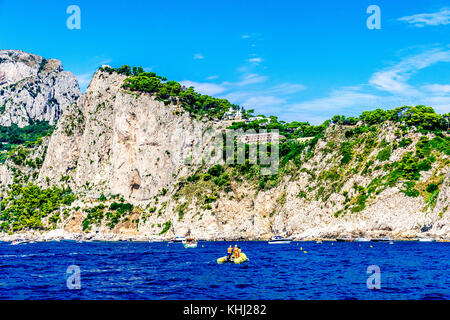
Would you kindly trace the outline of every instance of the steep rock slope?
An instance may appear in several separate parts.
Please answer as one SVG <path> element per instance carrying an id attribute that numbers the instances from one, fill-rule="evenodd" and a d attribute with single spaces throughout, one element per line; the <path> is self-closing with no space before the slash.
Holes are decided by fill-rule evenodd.
<path id="1" fill-rule="evenodd" d="M 275 234 L 284 234 L 301 238 L 331 238 L 343 236 L 355 236 L 407 238 L 430 235 L 449 238 L 448 209 L 449 186 L 448 169 L 449 157 L 436 149 L 429 152 L 436 160 L 421 171 L 415 189 L 391 173 L 408 161 L 409 157 L 436 137 L 431 133 L 427 134 L 402 128 L 397 124 L 385 122 L 353 136 L 352 130 L 367 128 L 361 124 L 350 126 L 331 125 L 316 144 L 306 142 L 299 163 L 289 162 L 281 168 L 276 181 L 270 188 L 259 188 L 257 182 L 236 171 L 233 167 L 222 167 L 229 182 L 223 185 L 217 180 L 204 177 L 209 167 L 198 162 L 190 167 L 184 162 L 189 158 L 200 159 L 204 157 L 203 151 L 192 148 L 207 128 L 219 128 L 221 124 L 194 120 L 177 106 L 164 104 L 148 94 L 137 94 L 120 88 L 126 76 L 115 73 L 109 74 L 100 70 L 95 75 L 85 95 L 63 115 L 50 142 L 47 156 L 39 176 L 41 184 L 56 184 L 66 181 L 84 200 L 74 204 L 78 209 L 65 227 L 72 232 L 89 232 L 112 238 L 125 235 L 137 235 L 169 237 L 187 233 L 206 239 L 254 239 L 267 238 Z M 118 198 L 135 206 L 111 225 L 111 209 Z M 424 190 L 432 182 L 438 186 L 437 193 L 428 193 Z M 96 200 L 102 195 L 107 195 L 100 201 Z"/>
<path id="2" fill-rule="evenodd" d="M 80 193 L 98 197 L 101 193 L 110 194 L 121 194 L 128 200 L 137 202 L 148 201 L 164 188 L 170 188 L 178 176 L 187 174 L 191 169 L 185 163 L 188 158 L 201 158 L 201 154 L 195 154 L 194 143 L 209 124 L 204 122 L 194 120 L 176 106 L 167 106 L 148 94 L 137 95 L 121 89 L 125 76 L 116 73 L 110 74 L 99 70 L 94 76 L 88 89 L 75 106 L 70 106 L 59 122 L 49 144 L 48 155 L 40 172 L 40 182 L 45 183 L 49 178 L 52 183 L 59 183 L 64 177 L 73 189 Z"/>
<path id="3" fill-rule="evenodd" d="M 374 124 L 360 122 L 348 126 L 332 124 L 312 140 L 293 141 L 295 153 L 290 157 L 282 157 L 278 173 L 271 177 L 261 177 L 258 165 L 239 165 L 205 162 L 214 140 L 203 134 L 210 129 L 221 132 L 229 123 L 193 119 L 180 105 L 159 101 L 151 94 L 122 89 L 126 76 L 102 68 L 96 72 L 87 91 L 77 102 L 66 109 L 48 143 L 37 149 L 39 154 L 46 154 L 43 164 L 30 170 L 24 180 L 36 182 L 44 189 L 59 186 L 62 191 L 53 191 L 59 197 L 45 218 L 52 222 L 48 225 L 63 232 L 76 233 L 92 238 L 113 240 L 134 237 L 167 239 L 176 235 L 190 234 L 200 239 L 266 239 L 276 234 L 306 239 L 352 236 L 407 238 L 431 236 L 450 239 L 449 196 L 450 190 L 448 133 L 419 130 L 402 122 L 385 121 Z M 0 175 L 6 183 L 13 183 L 14 172 L 24 171 L 8 162 L 8 168 L 0 167 Z M 9 201 L 18 200 L 13 195 Z"/>
<path id="4" fill-rule="evenodd" d="M 352 160 L 343 163 L 343 157 L 339 145 L 353 140 L 345 138 L 345 127 L 331 125 L 318 142 L 310 157 L 306 148 L 301 164 L 288 163 L 279 174 L 278 182 L 274 187 L 261 189 L 254 182 L 231 178 L 230 187 L 222 188 L 201 178 L 195 182 L 186 184 L 169 199 L 165 211 L 175 234 L 182 234 L 190 230 L 195 236 L 210 238 L 266 238 L 275 234 L 283 234 L 301 238 L 333 238 L 347 236 L 410 238 L 429 236 L 449 238 L 449 157 L 437 151 L 432 151 L 436 161 L 422 171 L 413 191 L 405 188 L 405 181 L 392 179 L 397 169 L 423 142 L 434 138 L 433 134 L 426 135 L 415 131 L 400 133 L 395 124 L 387 123 L 358 137 L 352 151 Z M 156 215 L 150 215 L 150 222 L 146 223 L 147 228 L 164 220 Z M 393 149 L 389 157 L 384 158 L 378 155 L 389 146 Z M 425 187 L 433 183 L 439 187 L 434 193 L 427 192 Z M 404 139 L 411 139 L 409 146 L 399 147 L 398 143 Z M 228 176 L 233 177 L 233 170 L 229 171 Z M 212 197 L 213 203 L 207 205 Z"/>
<path id="5" fill-rule="evenodd" d="M 16 50 L 0 50 L 0 125 L 4 126 L 8 126 L 14 123 L 22 127 L 30 124 L 34 121 L 47 121 L 54 125 L 66 107 L 77 100 L 81 93 L 76 79 L 72 73 L 64 71 L 60 61 L 53 59 L 45 59 L 37 55 L 31 54 Z"/>

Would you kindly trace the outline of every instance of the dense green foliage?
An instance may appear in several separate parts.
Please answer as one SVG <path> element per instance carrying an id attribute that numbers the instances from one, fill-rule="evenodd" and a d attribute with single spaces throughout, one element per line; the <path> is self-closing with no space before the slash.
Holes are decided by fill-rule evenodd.
<path id="1" fill-rule="evenodd" d="M 15 145 L 22 144 L 28 141 L 35 141 L 39 138 L 44 136 L 51 135 L 54 129 L 54 126 L 49 125 L 48 122 L 43 121 L 41 122 L 36 122 L 28 126 L 21 128 L 14 124 L 8 127 L 0 126 L 0 142 L 7 142 L 8 144 L 4 145 L 0 145 L 0 150 L 10 150 Z"/>
<path id="2" fill-rule="evenodd" d="M 55 186 L 51 188 L 43 189 L 36 185 L 30 184 L 23 186 L 19 184 L 13 184 L 5 197 L 1 202 L 0 221 L 0 230 L 5 232 L 10 231 L 15 231 L 35 229 L 45 229 L 42 219 L 55 212 L 59 215 L 58 211 L 60 207 L 71 204 L 75 198 L 70 189 L 61 189 Z"/>
<path id="3" fill-rule="evenodd" d="M 205 116 L 211 119 L 221 118 L 230 108 L 238 109 L 238 106 L 231 104 L 228 100 L 215 98 L 207 95 L 200 94 L 194 91 L 193 87 L 186 88 L 176 81 L 169 81 L 165 78 L 157 75 L 153 72 L 145 72 L 141 67 L 135 67 L 131 68 L 126 65 L 118 69 L 106 68 L 101 69 L 109 73 L 114 72 L 127 75 L 131 77 L 125 79 L 123 88 L 132 91 L 149 93 L 155 95 L 156 99 L 162 101 L 166 104 L 172 103 L 179 104 L 192 115 L 201 117 Z"/>
<path id="4" fill-rule="evenodd" d="M 346 125 L 355 125 L 359 120 L 369 125 L 379 124 L 386 121 L 399 122 L 404 122 L 410 126 L 416 126 L 422 130 L 446 130 L 448 125 L 448 115 L 440 115 L 434 112 L 433 108 L 421 105 L 416 106 L 405 106 L 389 110 L 378 109 L 371 111 L 365 111 L 357 118 L 349 117 L 351 118 L 345 118 L 345 116 L 334 116 L 331 121 L 334 123 Z"/>
<path id="5" fill-rule="evenodd" d="M 400 183 L 404 187 L 400 190 L 410 197 L 418 197 L 422 192 L 417 188 L 416 184 L 420 178 L 422 171 L 427 171 L 431 169 L 433 164 L 436 160 L 436 153 L 443 153 L 448 156 L 450 153 L 450 138 L 438 132 L 435 137 L 431 140 L 425 136 L 421 136 L 416 146 L 415 152 L 406 152 L 399 161 L 386 164 L 385 167 L 386 173 L 373 179 L 366 188 L 360 187 L 356 205 L 350 209 L 354 212 L 361 211 L 365 206 L 365 202 L 370 196 L 374 196 L 388 187 L 393 187 Z M 438 184 L 431 183 L 422 191 L 431 194 L 427 202 L 432 202 L 436 200 L 438 192 Z M 377 156 L 377 160 L 384 161 L 390 159 L 390 148 L 386 147 L 379 152 Z M 368 166 L 372 165 L 368 162 Z"/>
<path id="6" fill-rule="evenodd" d="M 0 163 L 4 161 L 8 156 L 13 154 L 13 150 L 22 144 L 25 147 L 29 147 L 40 143 L 40 137 L 51 135 L 55 127 L 50 125 L 46 122 L 42 121 L 43 122 L 36 122 L 28 126 L 21 128 L 14 124 L 8 127 L 0 126 Z M 22 163 L 26 161 L 25 149 L 20 148 L 18 157 L 21 158 L 16 160 Z"/>
<path id="7" fill-rule="evenodd" d="M 127 203 L 122 203 L 112 202 L 109 207 L 106 211 L 107 207 L 103 204 L 100 204 L 91 208 L 85 209 L 83 210 L 88 213 L 82 223 L 83 231 L 88 232 L 91 230 L 93 224 L 97 225 L 101 224 L 105 217 L 107 222 L 106 225 L 112 230 L 119 222 L 133 211 L 134 205 Z M 99 199 L 103 199 L 99 201 L 105 201 L 106 197 L 102 194 Z"/>

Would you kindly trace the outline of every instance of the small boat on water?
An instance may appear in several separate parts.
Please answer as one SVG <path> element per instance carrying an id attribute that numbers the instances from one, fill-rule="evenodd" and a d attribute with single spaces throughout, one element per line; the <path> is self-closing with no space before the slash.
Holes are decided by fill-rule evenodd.
<path id="1" fill-rule="evenodd" d="M 248 259 L 245 253 L 241 252 L 238 258 L 234 258 L 228 259 L 228 257 L 226 256 L 222 257 L 217 259 L 217 263 L 220 264 L 225 263 L 229 263 L 240 264 L 245 262 L 249 260 Z"/>
<path id="2" fill-rule="evenodd" d="M 21 240 L 13 240 L 10 244 L 10 245 L 14 245 L 25 244 L 27 243 L 27 241 Z"/>
<path id="3" fill-rule="evenodd" d="M 435 239 L 431 238 L 419 238 L 418 241 L 421 242 L 435 242 Z"/>
<path id="4" fill-rule="evenodd" d="M 183 244 L 185 248 L 196 248 L 197 246 L 197 242 L 196 240 L 191 238 L 187 238 L 184 242 L 183 240 Z"/>
<path id="5" fill-rule="evenodd" d="M 369 242 L 372 240 L 364 237 L 361 238 L 357 238 L 356 237 L 355 242 Z"/>
<path id="6" fill-rule="evenodd" d="M 371 241 L 376 242 L 393 242 L 390 238 L 384 237 L 386 238 L 376 238 L 371 240 Z"/>
<path id="7" fill-rule="evenodd" d="M 186 239 L 184 236 L 183 236 L 176 236 L 175 238 L 170 241 L 170 243 L 182 243 L 187 240 Z"/>
<path id="8" fill-rule="evenodd" d="M 349 237 L 345 237 L 341 238 L 337 238 L 336 241 L 339 242 L 353 242 L 354 240 L 353 238 Z"/>
<path id="9" fill-rule="evenodd" d="M 288 244 L 293 240 L 285 238 L 284 238 L 281 236 L 273 236 L 269 242 L 268 240 L 268 244 Z"/>

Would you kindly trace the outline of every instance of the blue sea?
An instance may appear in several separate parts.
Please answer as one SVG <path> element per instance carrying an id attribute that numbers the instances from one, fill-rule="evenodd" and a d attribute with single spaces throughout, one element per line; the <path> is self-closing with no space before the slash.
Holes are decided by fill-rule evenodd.
<path id="1" fill-rule="evenodd" d="M 44 242 L 15 245 L 0 242 L 0 299 L 204 299 L 450 299 L 450 243 L 397 242 L 393 244 L 376 242 L 359 243 L 355 242 L 295 242 L 285 245 L 269 245 L 265 242 L 199 242 L 197 249 L 185 249 L 182 244 L 172 243 L 104 242 L 69 243 L 60 242 Z M 219 265 L 215 262 L 217 258 L 226 255 L 226 248 L 237 243 L 250 259 L 247 263 L 236 265 L 230 263 Z M 72 272 L 69 265 L 79 269 L 79 290 L 70 286 Z M 366 282 L 374 283 L 372 277 L 379 275 L 379 289 L 369 289 Z M 369 266 L 377 266 L 379 273 L 366 272 Z"/>

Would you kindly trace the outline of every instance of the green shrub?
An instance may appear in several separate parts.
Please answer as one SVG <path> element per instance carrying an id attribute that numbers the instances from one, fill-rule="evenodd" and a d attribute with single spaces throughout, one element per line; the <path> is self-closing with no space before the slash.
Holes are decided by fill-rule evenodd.
<path id="1" fill-rule="evenodd" d="M 433 183 L 431 183 L 427 186 L 426 190 L 427 192 L 432 193 L 437 190 L 438 190 L 438 185 Z"/>
<path id="2" fill-rule="evenodd" d="M 342 155 L 341 164 L 345 164 L 349 163 L 352 159 L 353 152 L 352 151 L 352 147 L 350 143 L 348 142 L 343 142 L 341 146 L 341 150 L 340 151 Z"/>
<path id="3" fill-rule="evenodd" d="M 380 161 L 386 161 L 390 159 L 391 153 L 391 148 L 388 146 L 383 149 L 378 153 L 377 158 Z"/>
<path id="4" fill-rule="evenodd" d="M 160 235 L 164 234 L 165 233 L 170 229 L 171 225 L 171 221 L 170 220 L 168 221 L 164 224 L 164 226 L 162 230 L 159 234 Z"/>

